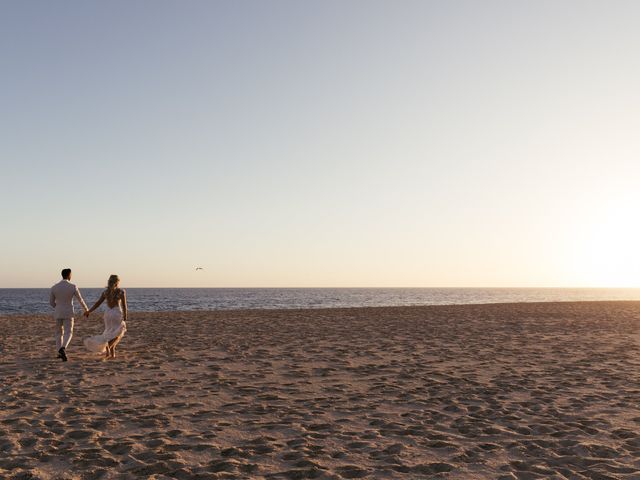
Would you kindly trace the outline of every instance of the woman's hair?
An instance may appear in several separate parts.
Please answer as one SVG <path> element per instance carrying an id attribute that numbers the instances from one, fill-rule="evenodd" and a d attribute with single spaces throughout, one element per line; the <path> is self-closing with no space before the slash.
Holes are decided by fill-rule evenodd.
<path id="1" fill-rule="evenodd" d="M 113 304 L 117 302 L 119 292 L 118 285 L 120 281 L 119 277 L 113 273 L 108 279 L 108 283 L 105 294 L 107 300 L 109 304 Z"/>

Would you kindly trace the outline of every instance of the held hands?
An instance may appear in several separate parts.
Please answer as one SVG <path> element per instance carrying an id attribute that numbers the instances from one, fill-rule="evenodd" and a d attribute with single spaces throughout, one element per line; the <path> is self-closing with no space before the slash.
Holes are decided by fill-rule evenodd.
<path id="1" fill-rule="evenodd" d="M 90 315 L 90 311 L 86 310 L 88 311 L 85 311 L 83 315 L 84 315 L 84 317 L 88 318 Z"/>

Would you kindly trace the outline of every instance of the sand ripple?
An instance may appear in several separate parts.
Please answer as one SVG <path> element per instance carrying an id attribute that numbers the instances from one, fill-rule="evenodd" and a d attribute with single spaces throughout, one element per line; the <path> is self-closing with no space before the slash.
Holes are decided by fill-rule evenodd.
<path id="1" fill-rule="evenodd" d="M 0 478 L 31 479 L 198 478 L 337 479 L 367 478 L 640 479 L 640 347 L 640 303 L 630 302 L 575 303 L 273 311 L 134 314 L 116 361 L 102 362 L 81 351 L 81 338 L 100 330 L 99 319 L 79 320 L 67 363 L 57 362 L 51 348 L 52 323 L 48 317 L 0 317 L 0 399 Z"/>

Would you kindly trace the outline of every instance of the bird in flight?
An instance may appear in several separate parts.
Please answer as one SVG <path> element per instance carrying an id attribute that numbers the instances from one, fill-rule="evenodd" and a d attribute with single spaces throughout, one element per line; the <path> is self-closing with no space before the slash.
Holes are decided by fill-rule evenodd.
<path id="1" fill-rule="evenodd" d="M 195 269 L 196 271 L 201 270 L 203 270 L 203 267 L 196 267 Z"/>

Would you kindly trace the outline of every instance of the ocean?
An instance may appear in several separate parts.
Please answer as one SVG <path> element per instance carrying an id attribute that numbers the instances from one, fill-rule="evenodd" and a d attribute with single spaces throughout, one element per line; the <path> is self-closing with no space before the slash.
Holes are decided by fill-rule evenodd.
<path id="1" fill-rule="evenodd" d="M 570 288 L 126 288 L 130 311 L 226 310 L 235 309 L 276 309 L 395 306 L 532 302 L 619 300 L 640 300 L 640 289 Z M 49 290 L 41 288 L 29 289 L 0 289 L 0 314 L 26 314 L 51 313 L 51 308 L 48 302 Z M 97 299 L 102 289 L 88 288 L 80 290 L 90 307 Z"/>

